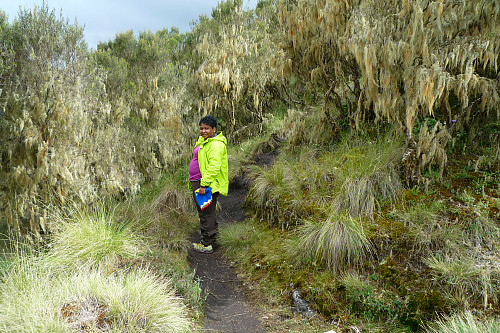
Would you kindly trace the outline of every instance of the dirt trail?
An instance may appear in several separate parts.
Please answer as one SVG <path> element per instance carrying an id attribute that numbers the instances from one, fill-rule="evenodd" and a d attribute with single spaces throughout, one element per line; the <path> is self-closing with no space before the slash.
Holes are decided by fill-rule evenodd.
<path id="1" fill-rule="evenodd" d="M 252 332 L 261 333 L 266 332 L 260 321 L 258 312 L 248 302 L 243 289 L 243 285 L 231 266 L 223 256 L 220 249 L 216 248 L 213 254 L 202 254 L 191 250 L 188 257 L 191 267 L 196 268 L 196 276 L 200 278 L 203 291 L 207 294 L 206 309 L 206 318 L 204 324 L 204 330 L 208 332 Z M 227 223 L 233 223 L 241 221 L 246 217 L 242 206 L 248 189 L 246 184 L 239 182 L 231 184 L 227 197 L 219 196 L 219 203 L 222 209 L 218 217 L 219 227 Z M 199 241 L 200 236 L 198 232 L 193 237 L 193 241 Z"/>

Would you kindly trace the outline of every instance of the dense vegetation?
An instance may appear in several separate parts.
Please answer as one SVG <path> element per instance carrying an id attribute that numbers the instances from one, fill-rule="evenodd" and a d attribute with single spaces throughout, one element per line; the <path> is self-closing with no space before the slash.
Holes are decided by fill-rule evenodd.
<path id="1" fill-rule="evenodd" d="M 227 0 L 214 7 L 211 17 L 202 16 L 185 35 L 174 28 L 154 32 L 122 32 L 92 51 L 85 44 L 82 27 L 67 21 L 45 5 L 21 11 L 11 24 L 0 11 L 0 223 L 36 245 L 73 248 L 79 244 L 63 245 L 65 222 L 50 213 L 69 206 L 79 209 L 102 205 L 102 198 L 133 201 L 137 205 L 165 211 L 169 220 L 184 220 L 190 204 L 182 190 L 183 170 L 196 134 L 196 120 L 207 113 L 217 115 L 222 129 L 236 149 L 230 151 L 232 178 L 250 177 L 252 182 L 246 203 L 253 217 L 244 223 L 221 231 L 221 241 L 229 254 L 248 253 L 243 259 L 237 255 L 241 269 L 256 277 L 258 290 L 290 290 L 290 284 L 301 289 L 320 315 L 337 322 L 338 331 L 356 324 L 371 330 L 421 330 L 438 315 L 447 314 L 428 330 L 444 331 L 453 324 L 479 328 L 476 317 L 485 319 L 484 327 L 494 327 L 498 312 L 500 273 L 498 256 L 500 171 L 500 76 L 498 68 L 500 49 L 500 0 L 434 0 L 261 0 L 255 9 L 243 10 L 241 0 Z M 182 251 L 187 230 L 179 231 L 179 221 L 162 230 L 170 241 L 160 245 L 161 251 Z M 248 166 L 256 155 L 279 152 L 272 166 Z M 137 197 L 142 188 L 159 183 L 164 194 L 156 199 Z M 150 235 L 149 227 L 159 225 L 149 220 L 138 233 Z M 130 219 L 130 212 L 123 208 L 117 221 Z M 196 288 L 177 286 L 184 296 Z M 10 276 L 25 269 L 17 263 Z M 47 267 L 44 263 L 35 274 L 42 274 Z M 134 257 L 131 252 L 118 257 Z"/>

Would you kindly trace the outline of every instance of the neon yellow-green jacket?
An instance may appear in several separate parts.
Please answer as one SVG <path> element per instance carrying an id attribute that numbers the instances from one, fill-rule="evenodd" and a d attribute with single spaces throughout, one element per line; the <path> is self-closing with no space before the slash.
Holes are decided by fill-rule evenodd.
<path id="1" fill-rule="evenodd" d="M 228 159 L 226 146 L 228 142 L 222 133 L 218 133 L 217 136 L 204 140 L 202 136 L 200 136 L 195 146 L 200 146 L 198 154 L 198 161 L 200 170 L 202 177 L 200 185 L 203 186 L 211 187 L 213 193 L 218 192 L 227 197 L 229 184 L 228 175 Z"/>

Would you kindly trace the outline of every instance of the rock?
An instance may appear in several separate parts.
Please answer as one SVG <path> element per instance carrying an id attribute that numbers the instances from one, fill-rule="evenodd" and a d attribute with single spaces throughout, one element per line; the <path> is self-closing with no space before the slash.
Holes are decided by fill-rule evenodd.
<path id="1" fill-rule="evenodd" d="M 292 294 L 292 298 L 293 304 L 294 305 L 297 312 L 302 314 L 307 318 L 309 318 L 315 315 L 316 313 L 315 311 L 311 309 L 309 303 L 302 298 L 298 289 L 295 289 Z"/>

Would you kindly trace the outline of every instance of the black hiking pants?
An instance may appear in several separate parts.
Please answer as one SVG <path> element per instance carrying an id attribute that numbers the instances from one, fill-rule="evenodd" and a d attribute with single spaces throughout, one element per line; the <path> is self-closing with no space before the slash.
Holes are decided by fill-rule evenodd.
<path id="1" fill-rule="evenodd" d="M 212 193 L 212 203 L 208 207 L 203 210 L 199 207 L 196 201 L 195 191 L 200 187 L 200 181 L 191 181 L 193 197 L 198 213 L 200 221 L 201 243 L 206 246 L 213 245 L 216 239 L 218 224 L 216 218 L 216 213 L 217 199 L 219 194 L 218 192 Z"/>

